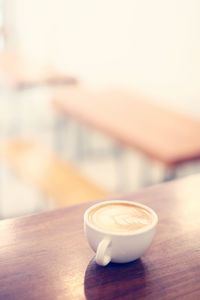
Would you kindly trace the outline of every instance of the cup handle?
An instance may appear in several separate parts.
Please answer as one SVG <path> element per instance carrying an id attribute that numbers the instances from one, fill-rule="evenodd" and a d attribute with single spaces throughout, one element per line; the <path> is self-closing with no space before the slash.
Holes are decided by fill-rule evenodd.
<path id="1" fill-rule="evenodd" d="M 104 238 L 99 244 L 97 249 L 96 254 L 95 260 L 98 265 L 105 266 L 111 261 L 111 257 L 109 247 L 111 243 L 111 240 L 108 238 Z"/>

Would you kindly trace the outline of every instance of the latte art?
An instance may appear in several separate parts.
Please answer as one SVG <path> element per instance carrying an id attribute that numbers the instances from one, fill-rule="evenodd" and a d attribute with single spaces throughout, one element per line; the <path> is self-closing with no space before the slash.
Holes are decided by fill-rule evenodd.
<path id="1" fill-rule="evenodd" d="M 132 232 L 138 230 L 147 226 L 151 224 L 153 220 L 151 213 L 144 209 L 139 206 L 129 204 L 121 202 L 122 203 L 107 204 L 103 204 L 93 209 L 89 214 L 89 219 L 92 224 L 100 229 L 105 230 L 112 232 Z"/>

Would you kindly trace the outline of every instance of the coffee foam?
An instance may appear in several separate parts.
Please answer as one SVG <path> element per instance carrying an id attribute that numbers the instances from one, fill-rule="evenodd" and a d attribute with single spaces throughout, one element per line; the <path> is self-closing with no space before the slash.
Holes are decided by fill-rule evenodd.
<path id="1" fill-rule="evenodd" d="M 124 233 L 129 232 L 133 232 L 146 227 L 147 226 L 152 224 L 153 218 L 151 213 L 145 209 L 139 206 L 126 203 L 115 203 L 103 204 L 92 209 L 89 213 L 88 217 L 90 222 L 95 226 L 103 230 L 114 232 Z"/>

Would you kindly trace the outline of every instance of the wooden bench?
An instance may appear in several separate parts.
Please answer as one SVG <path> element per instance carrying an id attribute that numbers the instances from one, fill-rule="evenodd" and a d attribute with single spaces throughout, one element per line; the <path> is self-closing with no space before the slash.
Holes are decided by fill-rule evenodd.
<path id="1" fill-rule="evenodd" d="M 75 204 L 95 199 L 105 198 L 108 194 L 108 193 L 87 179 L 76 170 L 72 165 L 61 160 L 52 152 L 44 146 L 32 141 L 16 139 L 17 140 L 11 140 L 0 144 L 0 158 L 7 162 L 16 175 L 20 176 L 24 181 L 33 185 L 38 189 L 47 194 L 50 198 L 54 200 L 58 206 L 69 205 Z"/>
<path id="2" fill-rule="evenodd" d="M 66 84 L 68 85 L 77 83 L 76 79 L 61 72 L 57 70 L 52 66 L 42 66 L 36 63 L 29 61 L 23 57 L 20 53 L 16 52 L 2 51 L 0 54 L 0 85 L 11 88 L 24 88 L 42 85 L 49 85 Z"/>
<path id="3" fill-rule="evenodd" d="M 56 110 L 66 116 L 70 116 L 79 122 L 95 128 L 113 138 L 122 144 L 132 148 L 136 148 L 149 157 L 162 163 L 167 169 L 172 171 L 181 164 L 187 162 L 200 158 L 200 141 L 199 137 L 200 129 L 200 121 L 194 119 L 151 103 L 132 93 L 129 93 L 122 90 L 109 90 L 93 91 L 77 87 L 72 87 L 67 90 L 60 91 L 53 99 L 53 103 Z"/>

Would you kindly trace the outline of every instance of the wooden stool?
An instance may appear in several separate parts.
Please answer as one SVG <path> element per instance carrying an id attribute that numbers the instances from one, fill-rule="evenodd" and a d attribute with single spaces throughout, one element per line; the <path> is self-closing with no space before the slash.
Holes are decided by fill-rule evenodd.
<path id="1" fill-rule="evenodd" d="M 177 166 L 200 158 L 200 141 L 199 137 L 200 127 L 200 121 L 194 119 L 151 103 L 140 98 L 136 95 L 120 90 L 110 90 L 92 91 L 77 87 L 72 87 L 67 90 L 60 91 L 57 95 L 54 96 L 53 103 L 56 110 L 66 116 L 70 116 L 82 124 L 95 128 L 111 137 L 123 145 L 136 149 L 152 159 L 162 163 L 166 170 L 166 174 L 165 179 L 169 179 L 174 177 Z"/>
<path id="2" fill-rule="evenodd" d="M 61 160 L 47 148 L 37 143 L 31 141 L 16 139 L 0 144 L 0 158 L 6 161 L 16 175 L 20 176 L 25 181 L 30 183 L 43 192 L 44 192 L 60 206 L 80 203 L 95 199 L 100 199 L 106 197 L 108 193 L 91 182 L 78 172 L 72 165 Z"/>

